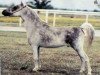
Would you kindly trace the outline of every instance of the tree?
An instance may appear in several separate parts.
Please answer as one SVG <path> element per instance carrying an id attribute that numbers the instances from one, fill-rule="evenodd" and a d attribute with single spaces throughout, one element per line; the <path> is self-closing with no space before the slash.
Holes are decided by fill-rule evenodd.
<path id="1" fill-rule="evenodd" d="M 7 7 L 9 6 L 5 5 L 0 4 L 0 7 Z"/>
<path id="2" fill-rule="evenodd" d="M 95 6 L 96 4 L 99 8 L 100 6 L 100 1 L 96 0 L 94 2 Z"/>
<path id="3" fill-rule="evenodd" d="M 99 12 L 99 10 L 94 9 L 93 12 Z"/>
<path id="4" fill-rule="evenodd" d="M 13 2 L 12 4 L 8 5 L 4 4 L 0 4 L 0 7 L 11 7 L 15 6 Z"/>
<path id="5" fill-rule="evenodd" d="M 96 0 L 94 2 L 94 4 L 98 4 L 98 1 Z"/>
<path id="6" fill-rule="evenodd" d="M 38 0 L 34 0 L 29 2 L 28 1 L 28 5 L 33 8 L 40 9 L 53 9 L 53 8 L 49 3 L 52 1 L 44 0 L 40 0 L 42 1 Z"/>

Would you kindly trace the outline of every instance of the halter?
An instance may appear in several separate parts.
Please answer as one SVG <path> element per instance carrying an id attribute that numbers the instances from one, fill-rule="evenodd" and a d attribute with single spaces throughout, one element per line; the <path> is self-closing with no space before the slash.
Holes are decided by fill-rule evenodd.
<path id="1" fill-rule="evenodd" d="M 12 13 L 15 13 L 21 10 L 27 6 L 24 6 L 24 7 Z"/>

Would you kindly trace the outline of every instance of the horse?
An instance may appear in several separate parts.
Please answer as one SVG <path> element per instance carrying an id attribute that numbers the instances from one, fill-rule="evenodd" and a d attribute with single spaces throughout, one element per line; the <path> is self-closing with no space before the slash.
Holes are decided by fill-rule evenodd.
<path id="1" fill-rule="evenodd" d="M 5 16 L 19 16 L 23 19 L 23 23 L 26 29 L 27 36 L 28 42 L 32 48 L 34 57 L 34 63 L 35 67 L 34 67 L 33 71 L 38 71 L 41 67 L 39 59 L 40 48 L 42 47 L 45 48 L 56 48 L 64 46 L 70 45 L 70 47 L 74 49 L 76 51 L 80 58 L 81 62 L 80 74 L 81 73 L 82 73 L 86 71 L 87 71 L 87 75 L 91 75 L 91 69 L 92 71 L 90 64 L 89 58 L 85 52 L 83 48 L 85 37 L 88 39 L 87 42 L 89 46 L 91 46 L 94 36 L 94 30 L 93 26 L 89 23 L 84 23 L 79 27 L 64 28 L 62 27 L 54 27 L 50 26 L 45 22 L 41 20 L 41 19 L 36 12 L 32 10 L 33 9 L 28 6 L 29 5 L 25 5 L 22 3 L 20 4 L 12 7 L 6 8 L 8 9 L 3 10 L 2 14 Z"/>

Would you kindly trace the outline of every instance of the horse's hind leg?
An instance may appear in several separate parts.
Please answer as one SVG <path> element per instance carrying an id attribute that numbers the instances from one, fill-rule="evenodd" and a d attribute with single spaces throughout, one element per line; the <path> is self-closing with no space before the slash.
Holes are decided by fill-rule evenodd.
<path id="1" fill-rule="evenodd" d="M 91 69 L 88 56 L 86 54 L 84 50 L 83 49 L 83 41 L 82 40 L 78 40 L 72 45 L 73 49 L 75 49 L 79 56 L 81 60 L 81 67 L 80 72 L 84 72 L 87 68 L 87 72 L 89 72 L 86 74 L 91 75 Z"/>

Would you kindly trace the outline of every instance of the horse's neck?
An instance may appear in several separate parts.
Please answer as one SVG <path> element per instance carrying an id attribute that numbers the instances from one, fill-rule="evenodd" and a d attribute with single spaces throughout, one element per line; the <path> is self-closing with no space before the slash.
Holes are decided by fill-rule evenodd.
<path id="1" fill-rule="evenodd" d="M 39 21 L 38 17 L 36 17 L 35 13 L 31 12 L 33 11 L 31 10 L 27 7 L 25 8 L 21 11 L 21 16 L 24 21 L 24 23 L 25 25 L 30 24 L 35 22 L 35 20 L 38 20 Z M 35 26 L 35 25 L 34 24 L 34 26 Z"/>
<path id="2" fill-rule="evenodd" d="M 38 13 L 36 13 L 30 9 L 28 8 L 26 8 L 26 9 L 22 11 L 21 17 L 24 19 L 24 23 L 23 23 L 26 29 L 28 36 L 29 37 L 33 34 L 40 28 L 40 29 L 43 28 L 43 23 L 44 23 L 39 17 L 37 14 Z"/>
<path id="3" fill-rule="evenodd" d="M 29 20 L 33 22 L 35 20 L 41 21 L 40 20 L 40 19 L 38 15 L 36 15 L 38 14 L 34 12 L 36 11 L 32 11 L 32 9 L 28 7 L 24 8 L 21 12 L 21 17 L 25 20 Z"/>

